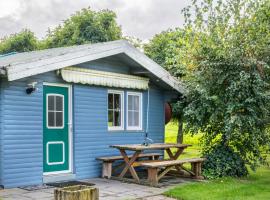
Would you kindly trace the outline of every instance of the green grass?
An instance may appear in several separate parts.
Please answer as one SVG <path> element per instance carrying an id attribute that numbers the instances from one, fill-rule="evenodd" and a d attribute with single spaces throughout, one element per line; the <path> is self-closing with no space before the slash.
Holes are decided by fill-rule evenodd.
<path id="1" fill-rule="evenodd" d="M 185 134 L 183 143 L 187 144 L 191 144 L 192 146 L 187 148 L 180 157 L 180 158 L 184 158 L 199 157 L 201 156 L 200 137 L 201 139 L 202 135 L 196 135 L 192 137 L 191 135 L 186 135 Z M 166 126 L 165 133 L 165 142 L 168 143 L 176 143 L 176 138 L 178 127 L 176 123 L 170 123 Z"/>
<path id="2" fill-rule="evenodd" d="M 255 173 L 250 171 L 250 175 L 246 178 L 241 179 L 233 178 L 223 178 L 221 179 L 202 182 L 190 183 L 178 186 L 166 192 L 165 195 L 171 197 L 181 200 L 242 200 L 270 200 L 270 167 L 260 167 Z M 194 145 L 190 148 L 186 149 L 186 153 L 181 157 L 191 157 L 200 156 L 200 147 L 199 142 L 201 135 L 194 137 L 185 134 L 184 139 L 184 143 L 190 144 Z M 177 125 L 175 124 L 170 124 L 166 126 L 166 142 L 176 142 Z"/>

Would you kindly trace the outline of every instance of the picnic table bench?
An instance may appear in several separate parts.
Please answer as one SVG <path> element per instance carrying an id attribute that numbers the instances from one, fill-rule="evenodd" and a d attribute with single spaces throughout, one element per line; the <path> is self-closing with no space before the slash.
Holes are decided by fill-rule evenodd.
<path id="1" fill-rule="evenodd" d="M 140 144 L 117 145 L 112 145 L 109 147 L 115 148 L 119 150 L 125 162 L 125 166 L 119 176 L 120 179 L 123 179 L 126 173 L 129 171 L 133 178 L 137 183 L 140 183 L 140 178 L 139 178 L 137 173 L 134 168 L 134 167 L 138 166 L 137 158 L 144 153 L 143 152 L 143 151 L 164 150 L 166 151 L 171 161 L 172 160 L 177 160 L 179 156 L 183 153 L 184 149 L 192 145 L 187 144 L 183 144 L 163 143 L 155 143 L 147 146 Z M 134 152 L 131 158 L 128 156 L 126 151 L 132 151 Z M 179 172 L 182 169 L 178 166 L 175 166 Z M 177 149 L 175 153 L 172 152 L 172 148 L 173 148 Z M 150 161 L 153 162 L 157 162 L 155 161 Z"/>
<path id="2" fill-rule="evenodd" d="M 123 156 L 119 155 L 121 156 L 111 156 L 99 157 L 95 159 L 102 161 L 102 178 L 111 178 L 112 172 L 112 165 L 115 161 L 119 161 L 124 160 Z M 162 154 L 158 153 L 143 153 L 145 154 L 140 154 L 137 158 L 137 159 L 142 158 L 147 158 L 149 160 L 158 160 L 161 155 L 162 157 Z M 127 155 L 127 156 L 129 159 L 132 158 L 133 155 Z M 123 165 L 124 164 L 121 164 L 117 167 L 113 168 L 115 169 Z"/>
<path id="3" fill-rule="evenodd" d="M 164 176 L 173 168 L 180 165 L 182 170 L 183 169 L 188 172 L 191 176 L 197 179 L 202 178 L 201 175 L 201 166 L 202 162 L 206 160 L 205 158 L 189 158 L 191 159 L 171 160 L 160 160 L 156 162 L 142 162 L 141 161 L 140 166 L 146 167 L 148 170 L 148 181 L 151 186 L 157 186 L 160 179 Z M 189 163 L 191 164 L 191 170 L 186 169 L 182 164 Z"/>
<path id="4" fill-rule="evenodd" d="M 147 169 L 148 173 L 148 183 L 153 186 L 157 186 L 159 180 L 163 177 L 169 172 L 175 172 L 181 175 L 185 172 L 190 173 L 191 177 L 197 179 L 201 178 L 201 165 L 205 158 L 195 158 L 183 159 L 179 160 L 179 157 L 187 147 L 192 146 L 188 144 L 159 143 L 155 143 L 148 145 L 137 144 L 115 145 L 111 145 L 110 148 L 115 148 L 119 150 L 121 155 L 120 156 L 100 157 L 96 159 L 103 161 L 103 168 L 102 177 L 111 178 L 112 171 L 115 167 L 112 170 L 112 163 L 118 160 L 122 160 L 125 162 L 120 164 L 124 167 L 120 173 L 117 178 L 123 180 L 129 170 L 134 182 L 140 183 L 141 181 L 134 167 L 142 167 Z M 164 150 L 168 155 L 168 159 L 164 160 L 158 159 L 161 154 L 151 153 L 144 153 L 144 151 L 152 151 L 155 150 Z M 191 170 L 187 169 L 182 165 L 186 163 L 191 163 Z M 126 151 L 133 151 L 133 155 L 128 155 Z M 148 160 L 142 160 L 138 158 L 148 158 Z M 171 171 L 174 167 L 176 170 Z M 174 151 L 171 150 L 174 149 Z"/>

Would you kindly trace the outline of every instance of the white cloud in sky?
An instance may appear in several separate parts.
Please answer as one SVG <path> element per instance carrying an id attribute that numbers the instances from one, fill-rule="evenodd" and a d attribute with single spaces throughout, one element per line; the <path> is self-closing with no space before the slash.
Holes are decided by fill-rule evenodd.
<path id="1" fill-rule="evenodd" d="M 6 0 L 3 1 L 4 0 L 0 1 L 0 8 L 2 8 L 0 14 L 0 18 L 7 17 L 7 16 L 14 17 L 16 15 L 17 15 L 18 10 L 20 9 L 21 3 L 19 0 L 10 0 L 6 1 Z"/>
<path id="2" fill-rule="evenodd" d="M 54 27 L 67 18 L 76 11 L 89 6 L 95 10 L 106 9 L 110 9 L 117 13 L 117 22 L 121 25 L 125 35 L 134 36 L 144 40 L 150 39 L 155 34 L 167 29 L 182 26 L 184 21 L 181 11 L 183 8 L 189 4 L 190 0 L 108 0 L 0 0 L 0 37 L 19 31 L 23 28 L 28 28 L 37 34 L 40 38 L 46 35 L 46 32 L 49 27 Z"/>

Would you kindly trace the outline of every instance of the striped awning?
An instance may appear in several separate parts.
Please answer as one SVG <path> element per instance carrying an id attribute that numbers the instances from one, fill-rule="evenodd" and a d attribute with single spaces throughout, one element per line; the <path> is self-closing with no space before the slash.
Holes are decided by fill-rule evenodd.
<path id="1" fill-rule="evenodd" d="M 149 88 L 148 87 L 149 79 L 147 78 L 137 76 L 108 72 L 102 71 L 83 68 L 73 67 L 69 67 L 61 69 L 61 74 L 63 79 L 68 82 L 78 83 L 85 84 L 101 86 L 112 87 L 124 88 L 137 89 L 141 89 L 145 90 Z"/>

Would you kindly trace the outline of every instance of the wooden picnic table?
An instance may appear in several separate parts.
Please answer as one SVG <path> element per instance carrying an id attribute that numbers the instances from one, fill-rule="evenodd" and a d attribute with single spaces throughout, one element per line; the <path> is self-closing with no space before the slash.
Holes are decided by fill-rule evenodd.
<path id="1" fill-rule="evenodd" d="M 179 157 L 187 147 L 191 146 L 193 145 L 186 144 L 182 144 L 162 143 L 155 143 L 147 146 L 139 144 L 135 144 L 117 145 L 112 145 L 109 147 L 118 149 L 123 157 L 125 164 L 125 166 L 121 173 L 120 172 L 119 178 L 123 178 L 129 170 L 134 180 L 139 183 L 141 181 L 140 180 L 135 170 L 133 165 L 134 163 L 142 152 L 144 151 L 151 150 L 149 151 L 158 150 L 165 150 L 168 154 L 170 160 L 177 160 Z M 126 151 L 134 151 L 134 153 L 130 158 L 128 155 Z M 172 152 L 171 148 L 175 148 L 177 149 L 175 153 Z M 179 172 L 181 170 L 177 165 L 176 168 Z"/>

